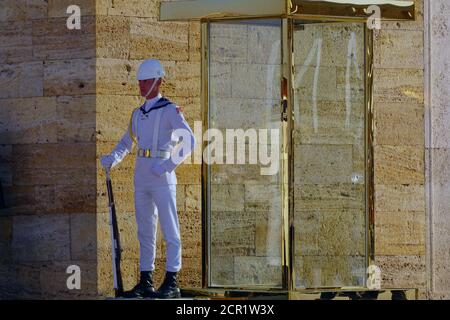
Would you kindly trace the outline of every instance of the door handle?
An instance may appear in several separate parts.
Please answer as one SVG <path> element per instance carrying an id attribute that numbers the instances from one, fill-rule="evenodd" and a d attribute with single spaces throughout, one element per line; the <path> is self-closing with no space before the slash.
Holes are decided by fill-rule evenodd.
<path id="1" fill-rule="evenodd" d="M 283 122 L 287 122 L 288 120 L 287 110 L 288 108 L 288 103 L 287 99 L 283 99 L 282 104 L 281 121 Z"/>
<path id="2" fill-rule="evenodd" d="M 281 86 L 282 105 L 281 106 L 281 121 L 283 122 L 287 122 L 288 120 L 287 112 L 288 106 L 288 101 L 287 97 L 288 89 L 288 83 L 287 79 L 283 77 L 282 79 Z"/>

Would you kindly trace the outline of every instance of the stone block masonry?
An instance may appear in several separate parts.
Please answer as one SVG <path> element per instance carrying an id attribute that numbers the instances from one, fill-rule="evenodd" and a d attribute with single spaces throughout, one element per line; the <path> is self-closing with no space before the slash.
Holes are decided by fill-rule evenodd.
<path id="1" fill-rule="evenodd" d="M 96 86 L 95 79 L 96 40 L 95 1 L 77 1 L 82 9 L 82 30 L 69 30 L 66 26 L 66 10 L 71 1 L 44 1 L 38 0 L 20 1 L 4 0 L 0 15 L 0 123 L 0 178 L 2 182 L 6 207 L 0 211 L 0 298 L 69 298 L 95 297 L 99 294 L 97 289 L 96 170 Z M 71 264 L 81 267 L 81 290 L 69 290 L 66 284 L 67 276 L 66 270 Z"/>

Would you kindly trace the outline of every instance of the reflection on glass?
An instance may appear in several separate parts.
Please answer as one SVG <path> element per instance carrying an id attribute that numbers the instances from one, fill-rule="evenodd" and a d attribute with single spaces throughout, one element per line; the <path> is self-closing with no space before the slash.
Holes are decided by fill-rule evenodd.
<path id="1" fill-rule="evenodd" d="M 295 230 L 294 245 L 295 276 L 294 287 L 301 288 L 364 286 L 366 261 L 365 236 L 365 145 L 364 66 L 364 29 L 362 24 L 327 23 L 323 24 L 303 24 L 299 23 L 295 26 L 294 37 L 295 76 L 294 85 L 294 110 L 295 114 L 294 137 L 294 223 Z"/>
<path id="2" fill-rule="evenodd" d="M 230 155 L 225 150 L 232 150 L 246 154 L 246 163 L 238 164 L 227 157 L 222 159 L 223 164 L 210 164 L 209 169 L 209 239 L 208 243 L 209 257 L 210 286 L 241 287 L 261 286 L 276 287 L 282 286 L 281 263 L 281 207 L 280 174 L 270 175 L 261 175 L 261 163 L 249 164 L 249 151 L 254 147 L 260 148 L 260 129 L 279 129 L 280 123 L 279 103 L 280 99 L 281 57 L 281 29 L 279 20 L 252 20 L 227 23 L 211 23 L 209 39 L 210 43 L 209 80 L 209 126 L 223 133 L 224 157 Z M 258 134 L 257 140 L 248 137 L 244 145 L 236 146 L 236 139 L 227 139 L 225 129 L 255 130 Z M 272 141 L 269 136 L 266 147 L 272 152 L 278 152 L 279 141 Z"/>

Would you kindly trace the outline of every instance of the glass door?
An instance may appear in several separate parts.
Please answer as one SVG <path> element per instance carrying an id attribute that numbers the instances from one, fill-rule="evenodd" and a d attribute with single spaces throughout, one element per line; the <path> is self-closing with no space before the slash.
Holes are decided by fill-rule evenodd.
<path id="1" fill-rule="evenodd" d="M 208 287 L 247 288 L 253 287 L 280 288 L 283 284 L 281 254 L 282 247 L 281 200 L 280 146 L 281 142 L 281 78 L 282 68 L 281 19 L 251 20 L 216 21 L 208 24 L 208 96 L 207 135 L 208 144 L 204 156 L 207 165 L 206 184 L 207 260 Z"/>
<path id="2" fill-rule="evenodd" d="M 208 94 L 205 138 L 208 142 L 203 158 L 206 163 L 205 181 L 206 211 L 206 266 L 208 287 L 243 288 L 288 288 L 287 267 L 291 269 L 293 289 L 365 286 L 367 261 L 368 171 L 368 112 L 366 106 L 365 24 L 361 23 L 328 22 L 295 20 L 289 25 L 280 19 L 215 21 L 208 23 L 207 46 Z M 289 40 L 292 47 L 293 76 L 288 89 L 286 79 L 286 67 L 290 62 L 290 51 L 281 50 Z M 282 101 L 292 101 L 293 121 L 284 113 L 286 105 Z M 290 155 L 290 165 L 286 166 L 285 154 Z M 289 236 L 286 222 L 292 227 Z M 287 25 L 293 37 L 287 36 Z"/>
<path id="3" fill-rule="evenodd" d="M 365 286 L 366 254 L 366 150 L 365 82 L 365 25 L 361 23 L 313 23 L 305 21 L 295 20 L 293 36 L 294 73 L 293 86 L 294 97 L 293 148 L 294 201 L 293 223 L 294 227 L 293 246 L 293 279 L 294 289 L 308 288 Z"/>

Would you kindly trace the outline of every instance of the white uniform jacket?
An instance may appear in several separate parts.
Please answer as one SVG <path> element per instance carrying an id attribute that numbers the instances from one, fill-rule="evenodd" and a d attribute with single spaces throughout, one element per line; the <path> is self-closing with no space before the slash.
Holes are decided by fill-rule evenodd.
<path id="1" fill-rule="evenodd" d="M 180 108 L 170 101 L 159 94 L 153 101 L 149 100 L 139 108 L 136 108 L 132 113 L 128 129 L 124 134 L 120 141 L 111 153 L 114 160 L 112 167 L 121 162 L 128 153 L 132 152 L 134 144 L 137 144 L 138 149 L 150 149 L 153 154 L 156 151 L 168 151 L 171 158 L 158 158 L 152 157 L 148 158 L 136 156 L 134 181 L 135 187 L 154 187 L 177 184 L 177 180 L 174 170 L 192 151 L 195 147 L 195 140 L 193 132 L 186 121 Z"/>

